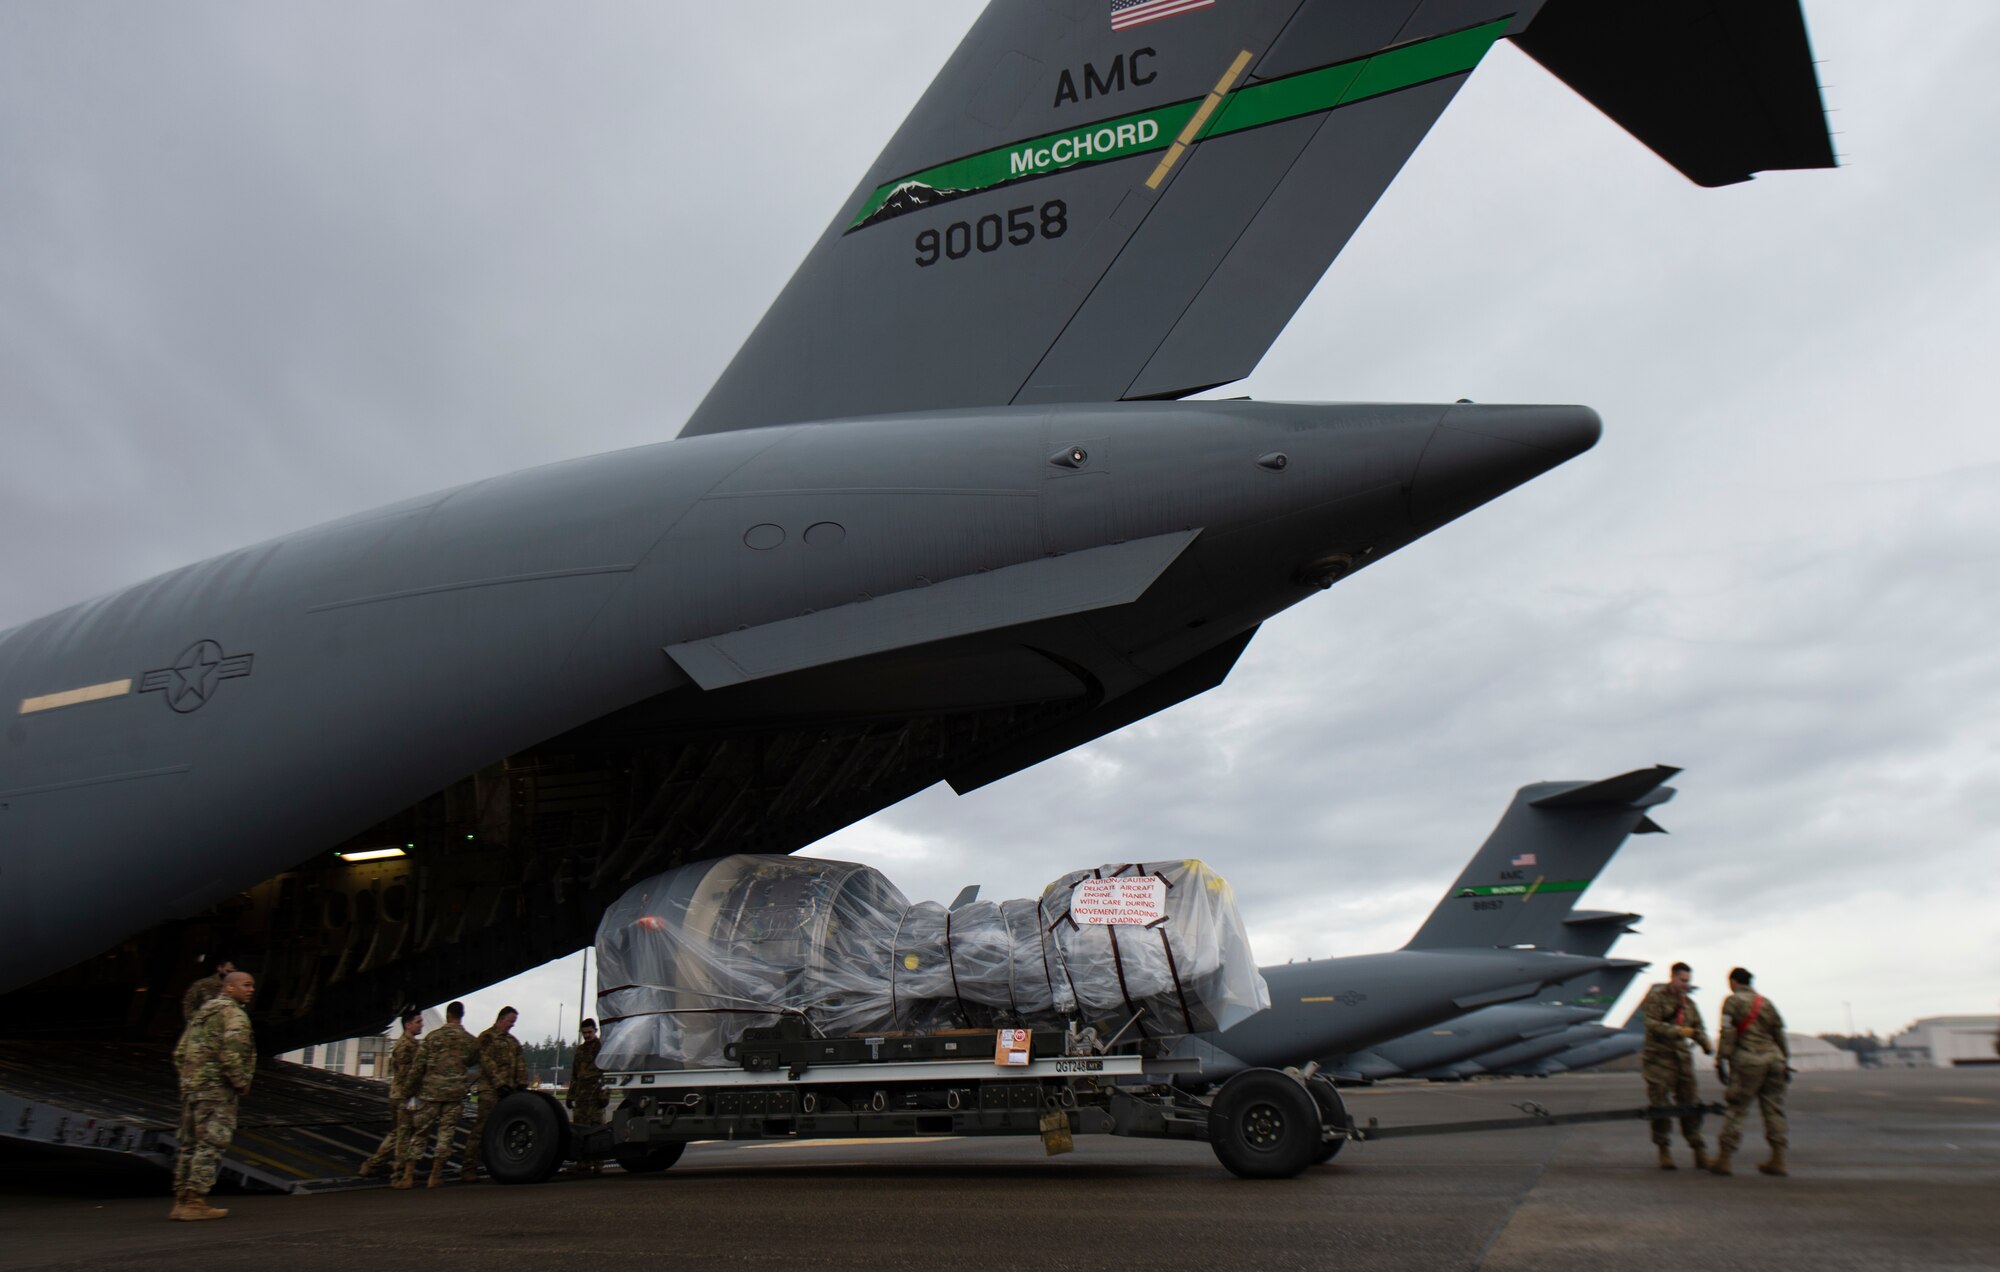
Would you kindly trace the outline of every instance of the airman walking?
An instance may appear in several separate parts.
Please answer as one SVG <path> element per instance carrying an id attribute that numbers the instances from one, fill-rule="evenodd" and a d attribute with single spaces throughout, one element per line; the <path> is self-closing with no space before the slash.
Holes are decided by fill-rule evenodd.
<path id="1" fill-rule="evenodd" d="M 476 1060 L 476 1041 L 463 1027 L 464 1005 L 453 1001 L 446 1010 L 446 1023 L 422 1041 L 408 1081 L 417 1102 L 407 1143 L 407 1152 L 400 1158 L 395 1187 L 414 1187 L 413 1172 L 425 1144 L 435 1130 L 435 1145 L 427 1187 L 440 1187 L 451 1154 L 452 1138 L 461 1118 L 468 1087 L 468 1069 Z"/>
<path id="2" fill-rule="evenodd" d="M 573 1125 L 579 1130 L 590 1130 L 603 1125 L 607 1103 L 602 1069 L 596 1063 L 601 1044 L 595 1019 L 585 1019 L 580 1026 L 581 1040 L 575 1050 L 569 1098 Z M 578 1161 L 573 1169 L 579 1174 L 595 1174 L 601 1172 L 601 1162 L 593 1159 Z"/>
<path id="3" fill-rule="evenodd" d="M 510 1033 L 519 1016 L 516 1009 L 503 1006 L 493 1025 L 478 1036 L 478 1070 L 475 1121 L 469 1133 L 465 1170 L 461 1176 L 469 1183 L 479 1178 L 483 1160 L 483 1131 L 495 1107 L 506 1093 L 529 1085 L 521 1044 Z"/>
<path id="4" fill-rule="evenodd" d="M 174 1047 L 173 1058 L 178 1074 L 181 1106 L 174 1177 L 175 1202 L 169 1217 L 173 1220 L 195 1221 L 224 1218 L 228 1210 L 209 1206 L 206 1197 L 215 1184 L 220 1161 L 233 1139 L 239 1097 L 249 1090 L 256 1065 L 254 1038 L 245 1009 L 254 996 L 254 979 L 246 972 L 231 970 L 221 975 L 221 994 L 200 1004 Z"/>
<path id="5" fill-rule="evenodd" d="M 415 1010 L 407 1010 L 400 1016 L 401 1032 L 393 1046 L 389 1062 L 389 1099 L 393 1120 L 392 1127 L 371 1155 L 361 1166 L 358 1173 L 365 1177 L 385 1165 L 398 1166 L 409 1155 L 409 1141 L 414 1118 L 413 1104 L 416 1093 L 411 1081 L 420 1045 L 418 1040 L 423 1024 L 421 1013 Z M 391 1187 L 406 1188 L 413 1186 L 398 1175 Z"/>
<path id="6" fill-rule="evenodd" d="M 1641 1012 L 1645 1027 L 1642 1067 L 1650 1106 L 1693 1105 L 1698 1099 L 1695 1071 L 1688 1047 L 1691 1041 L 1708 1054 L 1713 1050 L 1703 1027 L 1699 1009 L 1689 995 L 1692 968 L 1683 962 L 1673 963 L 1669 982 L 1652 985 L 1642 1001 Z M 1658 1165 L 1663 1170 L 1677 1169 L 1671 1154 L 1672 1123 L 1665 1117 L 1651 1120 L 1651 1136 L 1658 1150 Z M 1682 1132 L 1693 1151 L 1696 1169 L 1709 1167 L 1701 1130 L 1701 1114 L 1681 1117 Z"/>
<path id="7" fill-rule="evenodd" d="M 1730 971 L 1731 994 L 1722 1007 L 1717 1043 L 1716 1072 L 1727 1083 L 1727 1112 L 1720 1138 L 1720 1152 L 1710 1169 L 1717 1175 L 1731 1176 L 1731 1158 L 1741 1140 L 1743 1124 L 1753 1097 L 1758 1104 L 1771 1157 L 1757 1168 L 1766 1175 L 1786 1176 L 1787 1124 L 1783 1106 L 1789 1077 L 1789 1045 L 1780 1013 L 1770 1001 L 1752 990 L 1753 974 L 1739 967 Z"/>

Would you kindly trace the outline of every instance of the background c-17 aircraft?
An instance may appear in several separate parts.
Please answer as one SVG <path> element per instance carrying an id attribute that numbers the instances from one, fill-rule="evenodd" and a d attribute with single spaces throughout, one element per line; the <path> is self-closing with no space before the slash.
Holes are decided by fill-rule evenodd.
<path id="1" fill-rule="evenodd" d="M 792 851 L 941 779 L 967 791 L 1217 685 L 1264 619 L 1590 446 L 1599 423 L 1585 408 L 1176 402 L 1247 374 L 1489 46 L 1509 37 L 1701 185 L 1834 162 L 1795 2 L 1595 4 L 1582 0 L 1229 0 L 1132 24 L 1131 6 L 999 0 L 986 11 L 675 441 L 520 473 L 379 509 L 217 557 L 0 634 L 0 994 L 9 1035 L 132 1037 L 169 1031 L 199 955 L 229 952 L 260 972 L 259 1039 L 272 1050 L 376 1027 L 399 1003 L 437 1001 L 576 948 L 625 882 L 681 861 L 736 852 Z"/>
<path id="2" fill-rule="evenodd" d="M 1678 769 L 1658 765 L 1594 782 L 1542 782 L 1520 788 L 1495 827 L 1410 941 L 1401 950 L 1273 965 L 1260 969 L 1270 990 L 1271 1007 L 1225 1030 L 1185 1038 L 1174 1054 L 1201 1059 L 1203 1081 L 1222 1078 L 1243 1068 L 1318 1065 L 1332 1078 L 1354 1080 L 1393 1076 L 1418 1059 L 1428 1067 L 1521 1041 L 1520 1031 L 1548 1020 L 1549 1007 L 1524 1004 L 1552 987 L 1634 973 L 1646 964 L 1605 957 L 1635 915 L 1599 911 L 1575 912 L 1576 902 L 1631 834 L 1660 832 L 1650 813 L 1674 796 L 1664 784 Z M 1488 1018 L 1471 1050 L 1451 1050 L 1420 1033 L 1439 1024 Z M 1557 1015 L 1559 1028 L 1602 1014 L 1601 1007 L 1585 1015 Z"/>

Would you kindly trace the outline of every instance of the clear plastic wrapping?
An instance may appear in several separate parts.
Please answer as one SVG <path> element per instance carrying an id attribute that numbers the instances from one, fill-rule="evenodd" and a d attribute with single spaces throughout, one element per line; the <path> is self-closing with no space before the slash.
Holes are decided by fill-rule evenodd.
<path id="1" fill-rule="evenodd" d="M 1269 1004 L 1229 884 L 1198 861 L 1111 866 L 1064 875 L 1035 899 L 971 902 L 951 911 L 933 901 L 913 905 L 882 874 L 864 865 L 797 857 L 741 855 L 681 867 L 634 886 L 608 908 L 598 928 L 600 1065 L 617 1070 L 707 1067 L 727 1064 L 726 1049 L 747 1028 L 796 1013 L 827 1036 L 958 1027 L 1059 1027 L 1071 1018 L 1108 1034 L 1132 1025 L 1130 1036 L 1190 1033 L 1228 1027 Z M 1158 905 L 1139 922 L 1106 922 L 1096 913 L 1072 914 L 1072 895 L 1084 880 L 1149 878 Z"/>

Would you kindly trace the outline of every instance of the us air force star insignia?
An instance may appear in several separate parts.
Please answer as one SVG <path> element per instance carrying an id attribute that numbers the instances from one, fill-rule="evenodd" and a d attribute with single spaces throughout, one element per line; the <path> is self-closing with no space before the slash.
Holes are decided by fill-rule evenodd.
<path id="1" fill-rule="evenodd" d="M 188 647 L 170 667 L 145 672 L 140 681 L 139 692 L 163 692 L 170 708 L 179 714 L 196 711 L 209 700 L 222 680 L 247 676 L 251 673 L 253 655 L 227 656 L 219 644 L 210 640 L 202 640 Z"/>

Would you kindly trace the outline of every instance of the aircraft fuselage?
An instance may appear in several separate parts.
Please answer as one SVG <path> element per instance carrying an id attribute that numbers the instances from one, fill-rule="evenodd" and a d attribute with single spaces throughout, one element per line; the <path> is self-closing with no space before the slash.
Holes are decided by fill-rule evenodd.
<path id="1" fill-rule="evenodd" d="M 194 915 L 334 848 L 482 768 L 624 713 L 638 732 L 752 730 L 779 718 L 936 713 L 1020 703 L 1110 703 L 1251 632 L 1264 618 L 1592 444 L 1598 423 L 1586 409 L 1194 402 L 984 410 L 748 430 L 690 438 L 538 468 L 389 506 L 191 566 L 0 634 L 0 700 L 10 707 L 0 764 L 0 992 L 30 984 L 169 918 Z M 934 669 L 872 690 L 864 670 L 885 662 Z M 679 842 L 660 832 L 674 857 L 741 851 L 740 842 Z M 226 923 L 210 947 L 267 939 Z M 466 838 L 502 850 L 508 833 L 480 825 Z"/>

